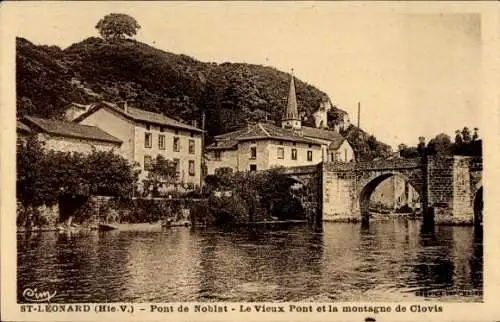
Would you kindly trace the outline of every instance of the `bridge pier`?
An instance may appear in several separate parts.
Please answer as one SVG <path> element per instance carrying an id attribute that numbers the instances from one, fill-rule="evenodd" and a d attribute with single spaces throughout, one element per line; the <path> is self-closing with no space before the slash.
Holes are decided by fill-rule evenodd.
<path id="1" fill-rule="evenodd" d="M 426 213 L 427 217 L 432 217 L 436 224 L 472 224 L 474 220 L 473 193 L 471 186 L 472 177 L 470 168 L 471 158 L 463 156 L 456 156 L 452 157 L 432 157 L 428 158 L 426 166 Z"/>

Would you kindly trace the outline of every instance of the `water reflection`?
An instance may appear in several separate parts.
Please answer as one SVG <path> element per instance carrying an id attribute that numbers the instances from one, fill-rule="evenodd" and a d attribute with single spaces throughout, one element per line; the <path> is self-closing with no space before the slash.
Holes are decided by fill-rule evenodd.
<path id="1" fill-rule="evenodd" d="M 224 232 L 208 229 L 196 230 L 184 228 L 145 232 L 113 232 L 78 234 L 38 233 L 18 236 L 18 300 L 23 301 L 20 294 L 26 286 L 57 290 L 56 302 L 181 301 L 327 301 L 388 301 L 406 299 L 423 300 L 418 291 L 482 290 L 483 278 L 482 236 L 471 227 L 425 226 L 416 221 L 393 220 L 368 224 L 326 223 L 321 233 L 304 226 L 277 230 L 259 230 L 247 232 Z M 480 297 L 449 296 L 443 300 L 478 301 Z"/>

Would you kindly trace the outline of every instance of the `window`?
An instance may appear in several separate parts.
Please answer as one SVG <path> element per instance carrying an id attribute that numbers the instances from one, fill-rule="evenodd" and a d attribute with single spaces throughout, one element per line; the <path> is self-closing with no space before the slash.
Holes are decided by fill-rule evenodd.
<path id="1" fill-rule="evenodd" d="M 220 161 L 221 160 L 222 152 L 223 151 L 218 150 L 216 151 L 214 151 L 214 158 L 216 161 Z"/>
<path id="2" fill-rule="evenodd" d="M 293 146 L 296 146 L 296 142 L 293 142 Z"/>
<path id="3" fill-rule="evenodd" d="M 165 135 L 159 135 L 158 138 L 158 143 L 159 149 L 165 150 Z"/>
<path id="4" fill-rule="evenodd" d="M 148 131 L 151 130 L 151 125 L 150 124 L 146 124 L 146 128 Z"/>
<path id="5" fill-rule="evenodd" d="M 284 159 L 284 149 L 285 148 L 279 147 L 277 153 L 278 151 L 278 159 Z"/>
<path id="6" fill-rule="evenodd" d="M 180 175 L 180 160 L 178 159 L 173 159 L 173 160 L 175 167 L 175 168 L 177 179 Z"/>
<path id="7" fill-rule="evenodd" d="M 313 159 L 313 151 L 309 150 L 308 152 L 307 150 L 307 161 L 312 161 Z"/>
<path id="8" fill-rule="evenodd" d="M 255 164 L 251 164 L 253 165 L 250 165 L 250 171 L 256 171 L 257 170 L 257 166 Z"/>
<path id="9" fill-rule="evenodd" d="M 332 151 L 331 156 L 331 162 L 334 162 L 334 154 Z"/>
<path id="10" fill-rule="evenodd" d="M 147 132 L 145 134 L 145 147 L 147 148 L 151 148 L 152 146 L 152 134 Z"/>
<path id="11" fill-rule="evenodd" d="M 193 160 L 189 160 L 189 175 L 191 176 L 195 176 L 195 161 Z"/>
<path id="12" fill-rule="evenodd" d="M 175 152 L 179 152 L 180 150 L 180 142 L 179 137 L 174 137 L 173 140 L 173 151 Z"/>
<path id="13" fill-rule="evenodd" d="M 297 149 L 292 149 L 291 152 L 291 159 L 293 160 L 297 160 Z"/>
<path id="14" fill-rule="evenodd" d="M 160 132 L 165 132 L 165 127 L 164 126 L 160 126 Z"/>
<path id="15" fill-rule="evenodd" d="M 189 140 L 189 154 L 195 154 L 195 141 L 193 140 Z"/>
<path id="16" fill-rule="evenodd" d="M 177 130 L 175 130 L 175 134 L 178 135 L 179 133 L 179 131 Z"/>
<path id="17" fill-rule="evenodd" d="M 256 159 L 257 157 L 257 152 L 256 147 L 251 147 L 250 150 L 250 159 Z"/>
<path id="18" fill-rule="evenodd" d="M 151 170 L 152 166 L 152 160 L 151 156 L 145 155 L 144 158 L 144 170 L 148 171 Z"/>

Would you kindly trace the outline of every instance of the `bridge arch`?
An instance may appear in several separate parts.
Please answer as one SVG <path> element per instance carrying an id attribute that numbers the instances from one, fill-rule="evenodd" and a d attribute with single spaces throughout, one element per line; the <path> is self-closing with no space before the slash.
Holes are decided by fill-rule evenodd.
<path id="1" fill-rule="evenodd" d="M 375 191 L 378 186 L 384 181 L 390 178 L 395 176 L 400 178 L 404 180 L 404 182 L 409 184 L 418 194 L 422 199 L 422 191 L 420 186 L 404 174 L 400 172 L 394 171 L 389 171 L 391 172 L 377 173 L 371 176 L 366 180 L 359 185 L 360 189 L 358 193 L 359 208 L 362 220 L 369 218 L 370 199 L 372 195 Z"/>

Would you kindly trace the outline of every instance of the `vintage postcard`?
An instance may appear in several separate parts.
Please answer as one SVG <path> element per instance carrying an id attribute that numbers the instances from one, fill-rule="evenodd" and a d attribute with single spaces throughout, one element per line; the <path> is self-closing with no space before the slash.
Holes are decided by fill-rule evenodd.
<path id="1" fill-rule="evenodd" d="M 499 265 L 498 144 L 500 123 L 498 85 L 499 3 L 493 2 L 114 2 L 5 2 L 0 5 L 1 37 L 1 133 L 2 321 L 93 321 L 119 320 L 222 321 L 245 320 L 280 321 L 490 321 L 499 319 Z"/>

